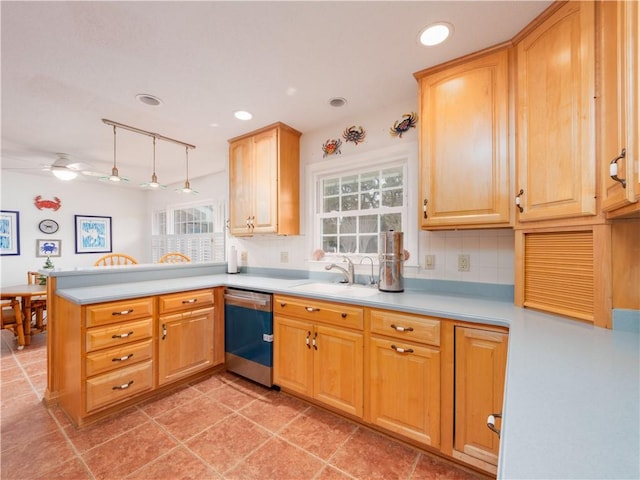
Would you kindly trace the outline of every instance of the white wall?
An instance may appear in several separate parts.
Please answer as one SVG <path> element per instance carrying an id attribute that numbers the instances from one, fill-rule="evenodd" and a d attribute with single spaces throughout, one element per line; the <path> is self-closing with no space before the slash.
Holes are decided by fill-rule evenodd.
<path id="1" fill-rule="evenodd" d="M 227 172 L 190 180 L 191 187 L 198 191 L 198 195 L 184 195 L 175 191 L 181 182 L 156 191 L 144 190 L 130 186 L 120 187 L 93 180 L 63 182 L 51 176 L 37 175 L 2 171 L 0 180 L 2 188 L 0 207 L 4 210 L 18 211 L 20 226 L 20 256 L 0 256 L 1 285 L 25 284 L 27 271 L 41 269 L 47 258 L 36 257 L 36 239 L 61 239 L 61 256 L 50 258 L 56 268 L 70 268 L 91 266 L 103 254 L 76 254 L 74 215 L 112 216 L 112 251 L 130 254 L 141 263 L 151 263 L 150 244 L 151 212 L 155 209 L 165 207 L 170 204 L 184 204 L 209 199 L 227 201 Z M 61 199 L 61 208 L 56 211 L 49 209 L 38 210 L 33 201 L 38 194 L 45 200 Z M 56 234 L 46 235 L 39 231 L 38 223 L 45 218 L 53 219 L 61 226 Z"/>
<path id="2" fill-rule="evenodd" d="M 51 257 L 55 267 L 68 268 L 90 266 L 103 254 L 75 254 L 75 232 L 74 215 L 95 215 L 112 217 L 112 251 L 117 252 L 124 252 L 136 258 L 142 263 L 147 261 L 147 252 L 145 238 L 149 225 L 146 213 L 145 192 L 139 189 L 114 187 L 97 181 L 86 181 L 64 182 L 51 176 L 33 175 L 6 171 L 2 171 L 1 183 L 2 189 L 0 206 L 4 210 L 19 211 L 20 233 L 20 256 L 0 256 L 1 279 L 2 285 L 8 285 L 26 283 L 26 271 L 42 268 L 46 259 L 36 257 L 36 239 L 61 239 L 61 257 Z M 45 200 L 52 200 L 57 196 L 61 201 L 61 207 L 56 211 L 49 209 L 39 210 L 34 203 L 34 198 L 39 195 Z M 38 230 L 39 221 L 50 218 L 58 222 L 60 228 L 55 234 L 47 235 Z"/>
<path id="3" fill-rule="evenodd" d="M 247 266 L 292 269 L 322 270 L 323 265 L 309 260 L 315 247 L 311 238 L 312 228 L 308 206 L 312 199 L 313 192 L 307 183 L 305 177 L 311 165 L 338 159 L 345 164 L 370 154 L 373 158 L 383 152 L 396 150 L 406 145 L 407 149 L 417 148 L 418 128 L 412 129 L 399 138 L 390 136 L 389 131 L 394 122 L 401 119 L 403 114 L 417 111 L 417 103 L 409 102 L 403 105 L 391 107 L 374 112 L 366 118 L 350 119 L 316 131 L 303 133 L 301 140 L 301 235 L 292 237 L 260 236 L 245 238 L 230 238 L 228 243 L 236 245 L 238 252 L 247 252 Z M 405 267 L 405 277 L 514 285 L 514 232 L 510 229 L 492 229 L 486 230 L 425 232 L 417 230 L 417 212 L 414 213 L 416 224 L 412 233 L 416 238 L 408 238 L 405 231 L 405 246 L 411 243 L 417 246 L 415 252 L 411 251 L 415 267 Z M 343 142 L 340 155 L 323 158 L 322 145 L 328 139 L 341 139 L 342 132 L 351 125 L 361 126 L 368 132 L 365 142 L 358 144 Z M 457 272 L 457 257 L 459 253 L 470 254 L 470 272 Z M 409 197 L 416 200 L 418 195 L 416 178 L 409 178 Z M 435 256 L 435 269 L 425 269 L 425 258 L 427 254 Z M 368 274 L 370 266 L 356 267 L 357 274 Z M 287 252 L 288 263 L 281 262 L 281 252 Z M 417 163 L 417 156 L 412 160 Z"/>

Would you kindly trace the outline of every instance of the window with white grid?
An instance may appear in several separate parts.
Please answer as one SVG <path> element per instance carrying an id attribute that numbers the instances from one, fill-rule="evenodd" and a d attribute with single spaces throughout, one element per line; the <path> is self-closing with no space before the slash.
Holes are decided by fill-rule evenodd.
<path id="1" fill-rule="evenodd" d="M 318 243 L 325 252 L 339 254 L 378 254 L 379 232 L 389 230 L 403 231 L 407 215 L 407 190 L 406 185 L 407 169 L 406 162 L 395 162 L 375 167 L 365 166 L 357 171 L 335 172 L 318 176 L 316 183 L 318 201 L 316 211 L 318 226 Z"/>

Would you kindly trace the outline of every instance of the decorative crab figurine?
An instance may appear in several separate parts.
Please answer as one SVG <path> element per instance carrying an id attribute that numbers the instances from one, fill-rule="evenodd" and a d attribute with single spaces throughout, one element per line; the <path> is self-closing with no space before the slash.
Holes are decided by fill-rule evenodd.
<path id="1" fill-rule="evenodd" d="M 352 126 L 345 129 L 343 133 L 343 138 L 348 142 L 353 142 L 357 145 L 362 142 L 363 142 L 366 136 L 366 133 L 362 126 Z"/>
<path id="2" fill-rule="evenodd" d="M 340 148 L 343 142 L 339 139 L 334 139 L 330 140 L 328 138 L 322 147 L 323 154 L 323 158 L 329 155 L 337 154 L 341 154 Z"/>
<path id="3" fill-rule="evenodd" d="M 418 121 L 418 117 L 417 113 L 413 112 L 412 113 L 403 115 L 403 119 L 395 122 L 393 126 L 390 130 L 390 136 L 396 136 L 402 138 L 403 133 L 407 132 L 411 128 L 415 128 Z"/>

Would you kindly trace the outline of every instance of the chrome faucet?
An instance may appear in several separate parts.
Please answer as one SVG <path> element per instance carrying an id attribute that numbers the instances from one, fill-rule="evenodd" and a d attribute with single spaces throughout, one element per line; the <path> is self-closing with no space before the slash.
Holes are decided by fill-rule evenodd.
<path id="1" fill-rule="evenodd" d="M 336 269 L 342 272 L 344 276 L 344 280 L 340 283 L 344 283 L 353 284 L 355 278 L 354 269 L 354 265 L 350 258 L 344 255 L 343 258 L 348 264 L 348 268 L 346 269 L 333 263 L 329 265 L 325 266 L 325 270 L 330 271 L 328 270 Z"/>
<path id="2" fill-rule="evenodd" d="M 374 276 L 374 263 L 372 258 L 368 256 L 364 256 L 360 261 L 360 264 L 362 264 L 364 260 L 369 260 L 369 261 L 371 265 L 371 271 L 369 281 L 369 285 L 375 285 L 376 283 Z"/>

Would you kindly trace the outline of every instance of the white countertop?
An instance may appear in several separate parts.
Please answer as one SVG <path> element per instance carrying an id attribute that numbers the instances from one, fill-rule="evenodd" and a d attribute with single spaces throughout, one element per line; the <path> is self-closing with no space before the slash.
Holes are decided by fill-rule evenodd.
<path id="1" fill-rule="evenodd" d="M 640 479 L 640 336 L 636 333 L 608 330 L 552 315 L 516 307 L 512 303 L 459 296 L 436 295 L 422 292 L 380 293 L 364 298 L 348 298 L 297 291 L 295 287 L 313 280 L 267 278 L 241 274 L 235 275 L 221 274 L 182 278 L 63 289 L 56 292 L 61 296 L 79 304 L 86 304 L 223 285 L 261 291 L 330 299 L 367 306 L 393 309 L 445 318 L 510 327 L 510 334 L 498 477 L 508 479 Z"/>

